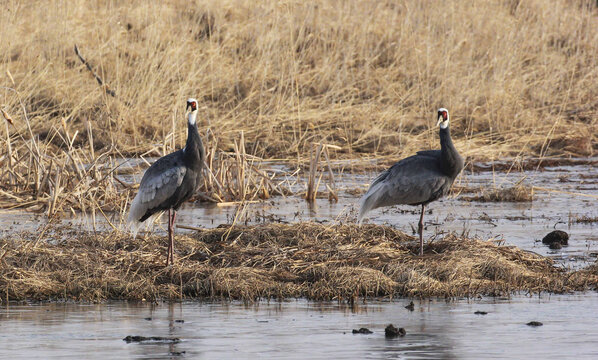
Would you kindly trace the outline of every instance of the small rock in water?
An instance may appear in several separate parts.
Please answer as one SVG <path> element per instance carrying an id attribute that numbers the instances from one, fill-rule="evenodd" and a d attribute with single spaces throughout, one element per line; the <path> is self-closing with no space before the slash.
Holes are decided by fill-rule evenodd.
<path id="1" fill-rule="evenodd" d="M 182 319 L 176 319 L 175 322 L 178 323 L 183 323 L 186 322 Z"/>
<path id="2" fill-rule="evenodd" d="M 410 311 L 414 311 L 414 304 L 412 300 L 409 304 L 410 305 L 405 306 L 406 309 Z"/>
<path id="3" fill-rule="evenodd" d="M 176 351 L 172 351 L 168 354 L 171 356 L 181 356 L 187 352 L 185 351 L 178 352 Z"/>
<path id="4" fill-rule="evenodd" d="M 542 243 L 547 245 L 554 246 L 551 244 L 559 243 L 557 244 L 564 245 L 568 245 L 568 241 L 569 237 L 568 233 L 565 232 L 560 230 L 554 230 L 546 235 L 542 240 Z"/>
<path id="5" fill-rule="evenodd" d="M 388 338 L 393 338 L 401 336 L 401 337 L 406 335 L 406 330 L 403 328 L 397 328 L 391 324 L 389 324 L 385 329 L 385 337 Z"/>
<path id="6" fill-rule="evenodd" d="M 487 312 L 483 311 L 478 311 L 474 312 L 474 314 L 479 315 L 484 315 L 488 314 Z"/>
<path id="7" fill-rule="evenodd" d="M 543 324 L 543 323 L 536 321 L 532 321 L 526 324 L 526 325 L 535 327 L 540 326 L 544 325 Z"/>
<path id="8" fill-rule="evenodd" d="M 143 343 L 141 342 L 147 342 L 168 343 L 176 343 L 180 342 L 180 338 L 155 337 L 135 336 L 134 336 L 129 335 L 122 340 L 128 343 L 135 342 Z"/>
<path id="9" fill-rule="evenodd" d="M 144 320 L 149 321 L 153 320 L 152 319 L 151 317 L 147 317 L 145 318 L 144 319 Z"/>
<path id="10" fill-rule="evenodd" d="M 361 328 L 359 329 L 353 329 L 352 332 L 354 334 L 372 334 L 373 332 L 367 328 Z"/>

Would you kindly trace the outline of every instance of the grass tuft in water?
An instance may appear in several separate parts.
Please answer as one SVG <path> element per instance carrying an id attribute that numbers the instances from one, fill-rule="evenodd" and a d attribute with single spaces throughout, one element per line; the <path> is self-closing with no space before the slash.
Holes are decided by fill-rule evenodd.
<path id="1" fill-rule="evenodd" d="M 130 236 L 118 232 L 104 233 L 83 232 L 57 228 L 36 245 L 32 240 L 38 235 L 31 232 L 0 238 L 0 288 L 4 289 L 2 300 L 54 300 L 101 301 L 109 299 L 143 300 L 197 298 L 241 299 L 247 301 L 304 297 L 316 300 L 353 300 L 359 298 L 405 296 L 429 297 L 438 296 L 449 298 L 482 295 L 505 295 L 520 291 L 533 293 L 546 292 L 558 293 L 595 288 L 598 284 L 598 273 L 595 266 L 576 272 L 568 272 L 554 265 L 553 260 L 513 247 L 498 246 L 494 243 L 450 235 L 426 245 L 424 257 L 417 256 L 418 246 L 416 239 L 392 228 L 373 225 L 341 225 L 327 226 L 311 223 L 289 224 L 272 224 L 246 227 L 218 228 L 176 237 L 175 250 L 176 264 L 165 269 L 166 237 L 150 236 L 133 240 Z"/>

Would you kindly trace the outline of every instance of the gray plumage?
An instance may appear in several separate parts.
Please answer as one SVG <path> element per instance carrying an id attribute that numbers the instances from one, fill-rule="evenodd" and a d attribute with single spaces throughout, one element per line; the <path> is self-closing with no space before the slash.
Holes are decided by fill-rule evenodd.
<path id="1" fill-rule="evenodd" d="M 173 251 L 174 245 L 174 224 L 178 208 L 186 201 L 193 196 L 200 186 L 201 174 L 205 156 L 205 151 L 196 125 L 197 103 L 196 99 L 188 99 L 186 108 L 191 108 L 188 119 L 188 134 L 185 148 L 167 155 L 159 159 L 147 169 L 140 183 L 139 191 L 131 204 L 128 218 L 128 222 L 135 236 L 142 222 L 167 210 L 169 211 L 169 221 L 168 225 L 169 241 L 167 264 L 174 259 Z"/>
<path id="2" fill-rule="evenodd" d="M 373 181 L 365 195 L 361 198 L 358 219 L 360 224 L 367 213 L 375 208 L 400 204 L 415 205 L 422 205 L 422 213 L 420 219 L 420 240 L 422 247 L 419 252 L 423 252 L 423 242 L 421 232 L 423 225 L 423 213 L 425 205 L 446 195 L 449 191 L 455 179 L 463 168 L 464 163 L 453 144 L 448 126 L 449 122 L 449 117 L 447 109 L 441 108 L 438 112 L 438 125 L 440 125 L 440 134 L 441 150 L 418 151 L 415 155 L 401 160 L 382 173 Z"/>
<path id="3" fill-rule="evenodd" d="M 142 222 L 154 214 L 146 215 L 147 211 L 151 209 L 157 208 L 175 194 L 176 189 L 180 187 L 187 172 L 186 168 L 181 161 L 181 149 L 179 151 L 169 154 L 157 160 L 151 167 L 147 169 L 141 181 L 138 192 L 131 206 L 129 217 L 130 222 L 136 221 Z"/>

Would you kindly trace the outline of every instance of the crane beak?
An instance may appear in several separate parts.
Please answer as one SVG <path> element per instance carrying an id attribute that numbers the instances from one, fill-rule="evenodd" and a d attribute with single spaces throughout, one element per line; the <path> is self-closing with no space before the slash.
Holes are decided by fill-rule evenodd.
<path id="1" fill-rule="evenodd" d="M 438 121 L 436 126 L 438 126 L 444 121 L 442 116 L 439 116 Z"/>

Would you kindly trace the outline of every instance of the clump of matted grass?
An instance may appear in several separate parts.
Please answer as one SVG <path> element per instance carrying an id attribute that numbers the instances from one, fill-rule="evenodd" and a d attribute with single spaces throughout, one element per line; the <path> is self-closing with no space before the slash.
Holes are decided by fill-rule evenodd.
<path id="1" fill-rule="evenodd" d="M 473 196 L 463 197 L 463 200 L 483 202 L 529 202 L 533 201 L 533 195 L 534 191 L 533 187 L 520 184 L 515 185 L 515 186 L 503 188 L 481 189 L 478 194 Z"/>
<path id="2" fill-rule="evenodd" d="M 512 247 L 501 247 L 491 242 L 447 236 L 426 246 L 424 257 L 417 256 L 418 245 L 414 238 L 392 228 L 373 225 L 362 226 L 348 225 L 324 226 L 310 222 L 290 225 L 273 224 L 251 227 L 219 228 L 176 237 L 176 265 L 164 268 L 166 238 L 155 236 L 134 240 L 129 236 L 118 233 L 91 233 L 60 229 L 37 245 L 31 241 L 35 234 L 13 235 L 0 240 L 1 261 L 0 284 L 3 299 L 73 299 L 77 300 L 215 298 L 252 300 L 268 298 L 351 299 L 358 297 L 427 296 L 457 297 L 479 295 L 502 295 L 517 291 L 534 292 L 564 292 L 587 289 L 598 286 L 598 273 L 590 271 L 572 273 L 556 267 L 550 259 Z"/>

